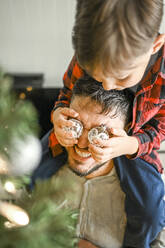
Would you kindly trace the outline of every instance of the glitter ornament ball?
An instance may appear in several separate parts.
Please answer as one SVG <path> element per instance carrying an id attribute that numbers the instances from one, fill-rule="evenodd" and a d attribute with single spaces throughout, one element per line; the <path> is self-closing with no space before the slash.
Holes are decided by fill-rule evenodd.
<path id="1" fill-rule="evenodd" d="M 31 135 L 27 135 L 24 140 L 17 139 L 13 140 L 13 145 L 14 149 L 10 151 L 9 152 L 10 156 L 9 167 L 8 165 L 9 174 L 20 176 L 21 175 L 31 173 L 38 165 L 40 161 L 41 157 L 41 145 L 39 140 L 35 137 Z"/>
<path id="2" fill-rule="evenodd" d="M 96 127 L 91 129 L 88 134 L 88 139 L 91 144 L 94 144 L 94 141 L 92 140 L 96 139 L 107 140 L 109 139 L 109 135 L 107 131 L 105 126 L 103 124 L 102 126 Z"/>
<path id="3" fill-rule="evenodd" d="M 71 132 L 74 138 L 78 138 L 82 135 L 83 127 L 82 123 L 79 121 L 75 119 L 71 119 L 68 121 L 72 121 L 73 125 L 72 127 L 64 127 L 64 130 L 68 132 Z"/>

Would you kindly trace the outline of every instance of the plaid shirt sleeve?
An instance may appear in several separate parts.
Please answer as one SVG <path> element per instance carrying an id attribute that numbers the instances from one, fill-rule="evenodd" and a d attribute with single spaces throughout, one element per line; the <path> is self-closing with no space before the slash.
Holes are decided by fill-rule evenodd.
<path id="1" fill-rule="evenodd" d="M 160 50 L 160 55 L 158 59 L 153 67 L 142 82 L 136 94 L 134 102 L 133 111 L 133 118 L 131 134 L 137 138 L 139 143 L 139 148 L 138 152 L 134 158 L 140 157 L 150 163 L 156 166 L 156 167 L 161 174 L 163 170 L 157 151 L 160 147 L 160 143 L 165 139 L 165 46 Z"/>
<path id="2" fill-rule="evenodd" d="M 139 150 L 137 156 L 142 156 L 148 153 L 149 155 L 154 149 L 157 150 L 158 150 L 162 141 L 165 140 L 165 104 L 161 105 L 163 106 L 158 107 L 159 109 L 156 115 L 146 124 L 136 133 L 134 135 L 138 138 L 139 142 Z"/>
<path id="3" fill-rule="evenodd" d="M 60 91 L 59 98 L 58 96 L 58 101 L 55 102 L 55 105 L 51 113 L 51 120 L 53 123 L 53 111 L 59 107 L 68 107 L 69 105 L 72 93 L 72 89 L 75 83 L 78 79 L 84 75 L 84 71 L 83 70 L 79 65 L 76 59 L 76 56 L 74 55 L 71 61 L 67 70 L 64 75 L 63 80 L 64 86 Z M 49 146 L 52 152 L 53 156 L 56 156 L 63 152 L 63 150 L 57 139 L 53 130 L 51 131 L 49 138 Z"/>
<path id="4" fill-rule="evenodd" d="M 63 77 L 63 80 L 64 86 L 61 90 L 59 95 L 58 100 L 55 104 L 55 108 L 54 109 L 58 108 L 60 106 L 69 106 L 70 100 L 72 93 L 72 89 L 74 85 L 77 80 L 78 79 L 84 75 L 84 71 L 82 69 L 79 65 L 77 61 L 75 56 L 74 56 L 71 61 L 68 68 Z"/>
<path id="5" fill-rule="evenodd" d="M 133 135 L 138 139 L 139 145 L 139 149 L 137 154 L 135 158 L 137 157 L 141 157 L 142 158 L 151 164 L 155 165 L 159 172 L 161 173 L 163 172 L 163 168 L 158 155 L 157 150 L 161 149 L 160 148 L 160 145 L 163 140 L 165 140 L 165 104 L 163 104 L 160 108 L 156 115 L 146 124 L 136 133 Z"/>
<path id="6" fill-rule="evenodd" d="M 68 107 L 69 105 L 72 93 L 72 89 L 75 83 L 78 79 L 84 75 L 84 71 L 83 70 L 79 65 L 76 59 L 76 56 L 74 55 L 70 63 L 68 68 L 63 77 L 63 82 L 64 86 L 63 87 L 60 91 L 60 93 L 58 97 L 58 99 L 55 103 L 54 107 L 51 113 L 51 122 L 52 120 L 53 112 L 59 107 Z"/>

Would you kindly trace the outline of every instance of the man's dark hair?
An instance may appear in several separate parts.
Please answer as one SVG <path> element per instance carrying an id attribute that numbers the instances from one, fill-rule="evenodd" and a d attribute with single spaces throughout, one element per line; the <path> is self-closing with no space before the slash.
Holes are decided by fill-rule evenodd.
<path id="1" fill-rule="evenodd" d="M 83 68 L 88 67 L 90 71 L 94 70 L 96 66 L 99 66 L 103 72 L 113 72 L 119 69 L 125 68 L 125 66 L 135 58 L 146 53 L 148 51 L 158 34 L 163 14 L 163 0 L 77 0 L 77 8 L 73 30 L 72 40 L 74 49 L 76 53 L 78 61 Z"/>
<path id="2" fill-rule="evenodd" d="M 133 94 L 129 89 L 125 89 L 121 91 L 115 90 L 105 90 L 100 82 L 98 82 L 92 78 L 87 76 L 77 80 L 75 84 L 73 89 L 71 101 L 73 100 L 75 96 L 78 96 L 89 97 L 94 104 L 99 104 L 102 108 L 101 114 L 112 114 L 110 118 L 114 118 L 119 115 L 121 119 L 124 119 L 125 123 L 125 125 L 129 123 L 132 119 L 132 112 L 134 95 Z"/>

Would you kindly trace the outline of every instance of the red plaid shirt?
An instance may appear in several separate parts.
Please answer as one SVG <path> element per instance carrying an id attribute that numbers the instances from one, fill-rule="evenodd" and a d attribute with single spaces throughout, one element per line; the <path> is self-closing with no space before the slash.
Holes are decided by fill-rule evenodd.
<path id="1" fill-rule="evenodd" d="M 156 61 L 152 67 L 148 71 L 146 76 L 143 78 L 138 87 L 135 96 L 133 107 L 133 119 L 130 131 L 130 134 L 134 136 L 138 139 L 139 145 L 139 149 L 136 157 L 140 157 L 146 161 L 156 166 L 156 167 L 161 174 L 163 170 L 157 151 L 160 147 L 160 143 L 165 139 L 165 44 L 160 50 Z M 72 94 L 72 89 L 76 80 L 84 75 L 85 73 L 79 65 L 74 55 L 68 69 L 63 76 L 64 86 L 60 92 L 58 100 L 55 104 L 55 108 L 61 106 L 69 106 L 70 99 Z M 58 155 L 62 151 L 53 131 L 50 135 L 49 141 L 49 145 L 51 149 L 54 156 Z"/>

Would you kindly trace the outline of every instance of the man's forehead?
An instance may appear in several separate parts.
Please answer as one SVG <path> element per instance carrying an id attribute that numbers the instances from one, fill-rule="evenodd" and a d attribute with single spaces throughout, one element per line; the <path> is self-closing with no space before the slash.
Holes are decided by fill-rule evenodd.
<path id="1" fill-rule="evenodd" d="M 92 101 L 89 97 L 81 96 L 75 96 L 71 102 L 71 103 L 70 107 L 74 109 L 78 114 L 79 112 L 79 116 L 77 119 L 81 121 L 84 127 L 89 130 L 90 129 L 97 126 L 104 125 L 108 127 L 106 128 L 116 127 L 114 126 L 118 127 L 123 128 L 124 124 L 124 119 L 123 121 L 120 115 L 116 116 L 116 111 L 111 111 L 107 114 L 103 112 L 102 114 L 102 109 L 101 105 L 100 105 L 94 101 Z"/>
<path id="2" fill-rule="evenodd" d="M 98 122 L 98 123 L 103 121 L 104 120 L 108 118 L 108 117 L 109 116 L 104 113 L 102 113 L 102 109 L 101 105 L 97 103 L 89 97 L 81 96 L 75 96 L 71 102 L 70 107 L 74 109 L 75 111 L 79 113 L 80 122 L 81 121 L 83 121 L 83 118 L 81 117 L 88 117 L 88 120 L 90 120 L 90 123 L 94 123 Z M 101 124 L 103 123 L 100 123 Z"/>
<path id="3" fill-rule="evenodd" d="M 74 109 L 78 112 L 80 112 L 80 111 L 92 113 L 98 115 L 106 116 L 105 113 L 102 113 L 101 115 L 102 109 L 102 108 L 101 104 L 98 103 L 92 99 L 90 98 L 92 97 L 86 96 L 81 96 L 78 95 L 74 96 L 72 101 L 71 102 L 70 107 Z"/>

